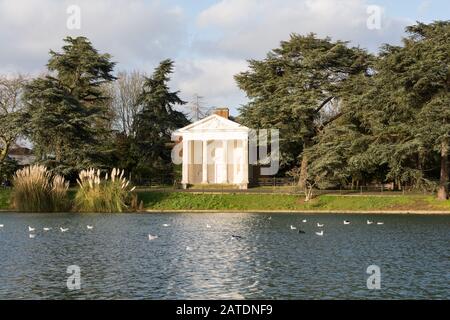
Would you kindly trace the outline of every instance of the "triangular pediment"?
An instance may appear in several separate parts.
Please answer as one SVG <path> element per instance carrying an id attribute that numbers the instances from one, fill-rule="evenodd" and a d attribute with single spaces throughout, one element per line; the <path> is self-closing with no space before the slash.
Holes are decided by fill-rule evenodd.
<path id="1" fill-rule="evenodd" d="M 204 132 L 225 131 L 242 131 L 246 132 L 249 130 L 248 128 L 228 119 L 218 115 L 214 114 L 207 117 L 175 131 L 176 134 L 180 134 L 190 132 Z"/>

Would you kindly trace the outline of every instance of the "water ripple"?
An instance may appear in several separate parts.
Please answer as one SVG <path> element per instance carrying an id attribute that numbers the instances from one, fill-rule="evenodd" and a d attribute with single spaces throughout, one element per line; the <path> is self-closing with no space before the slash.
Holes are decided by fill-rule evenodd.
<path id="1" fill-rule="evenodd" d="M 267 299 L 424 299 L 450 299 L 450 251 L 450 218 L 446 216 L 352 216 L 277 214 L 272 215 L 235 213 L 211 214 L 124 214 L 120 215 L 32 214 L 0 214 L 0 223 L 6 226 L 0 230 L 0 299 Z M 368 290 L 366 286 L 366 268 L 373 264 L 380 266 L 382 274 L 382 290 Z M 82 289 L 71 291 L 66 288 L 67 275 L 66 268 L 70 265 L 77 265 L 81 267 Z M 325 224 L 323 238 L 315 235 L 318 221 Z M 36 227 L 36 239 L 28 238 L 28 225 Z M 365 224 L 368 219 L 385 221 L 383 226 Z M 306 234 L 299 234 L 290 228 L 291 223 L 304 230 Z M 148 234 L 158 235 L 157 239 L 148 242 Z M 59 226 L 70 228 L 68 232 L 59 233 Z M 343 226 L 344 219 L 353 221 L 350 226 Z M 94 225 L 94 230 L 87 230 L 87 224 Z M 44 233 L 43 226 L 53 229 Z M 308 223 L 301 223 L 306 216 Z M 237 240 L 231 235 L 242 236 Z"/>

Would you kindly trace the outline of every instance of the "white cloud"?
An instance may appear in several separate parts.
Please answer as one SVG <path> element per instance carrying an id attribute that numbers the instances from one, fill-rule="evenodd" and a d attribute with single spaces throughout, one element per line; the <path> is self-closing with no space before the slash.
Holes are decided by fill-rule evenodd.
<path id="1" fill-rule="evenodd" d="M 313 32 L 322 37 L 329 36 L 336 40 L 349 40 L 354 45 L 359 45 L 374 51 L 382 44 L 387 42 L 398 43 L 402 36 L 404 27 L 413 21 L 408 21 L 389 17 L 389 12 L 386 12 L 382 19 L 382 30 L 368 30 L 366 23 L 368 16 L 366 12 L 367 7 L 370 3 L 364 0 L 286 0 L 282 1 L 272 0 L 223 0 L 205 10 L 198 16 L 198 26 L 202 28 L 212 28 L 217 29 L 220 35 L 218 39 L 213 40 L 198 41 L 199 50 L 209 50 L 218 53 L 249 58 L 264 56 L 267 51 L 278 46 L 280 41 L 288 39 L 290 33 L 304 34 Z"/>
<path id="2" fill-rule="evenodd" d="M 238 22 L 240 24 L 245 21 L 252 20 L 252 16 L 248 14 L 258 6 L 255 6 L 259 1 L 249 1 L 245 0 L 237 1 L 233 1 L 225 0 L 218 3 L 212 6 L 201 12 L 198 18 L 199 24 L 203 26 L 207 26 L 212 24 L 219 25 L 225 27 L 229 27 L 234 25 Z M 258 4 L 264 6 L 263 0 Z M 256 15 L 260 12 L 253 12 L 254 15 Z"/>
<path id="3" fill-rule="evenodd" d="M 204 102 L 206 106 L 226 106 L 231 107 L 234 111 L 244 99 L 243 93 L 238 90 L 233 77 L 234 75 L 247 69 L 247 64 L 245 60 L 237 60 L 225 58 L 200 58 L 192 60 L 182 60 L 177 62 L 174 79 L 173 86 L 181 91 L 183 99 L 191 102 L 195 93 L 204 97 Z"/>
<path id="4" fill-rule="evenodd" d="M 2 47 L 0 54 L 0 59 L 3 71 L 23 71 L 32 73 L 43 69 L 48 59 L 48 52 L 51 48 L 56 51 L 60 50 L 63 38 L 68 35 L 83 35 L 88 37 L 99 51 L 111 53 L 115 61 L 121 62 L 120 67 L 138 68 L 150 61 L 153 64 L 167 57 L 174 57 L 184 44 L 186 36 L 185 18 L 180 7 L 163 5 L 158 1 L 132 0 L 19 0 L 0 0 L 0 40 Z M 67 30 L 66 21 L 69 16 L 66 12 L 68 5 L 78 5 L 81 9 L 81 30 Z"/>

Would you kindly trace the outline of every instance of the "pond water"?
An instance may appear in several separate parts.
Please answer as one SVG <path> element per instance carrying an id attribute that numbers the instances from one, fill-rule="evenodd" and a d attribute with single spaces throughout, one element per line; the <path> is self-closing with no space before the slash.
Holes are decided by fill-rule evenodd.
<path id="1" fill-rule="evenodd" d="M 292 214 L 206 213 L 116 214 L 33 214 L 1 213 L 0 219 L 0 265 L 0 299 L 384 299 L 450 299 L 450 216 L 364 215 L 316 215 Z M 381 290 L 367 289 L 367 268 L 371 265 L 379 265 L 381 273 Z M 69 290 L 66 285 L 69 265 L 78 265 L 81 271 L 81 290 Z M 34 238 L 29 237 L 28 225 L 36 229 Z M 157 235 L 157 239 L 149 241 L 148 234 Z M 325 230 L 322 237 L 314 233 L 321 229 Z M 60 232 L 59 227 L 69 228 L 68 232 Z M 350 225 L 344 225 L 342 220 L 350 220 Z M 317 227 L 317 222 L 325 225 L 322 229 Z M 298 230 L 291 230 L 290 225 L 296 226 Z M 383 221 L 384 225 L 377 225 L 376 221 Z M 93 225 L 92 231 L 87 229 L 87 225 Z M 299 235 L 298 228 L 306 233 Z M 375 222 L 367 225 L 367 219 Z M 44 227 L 53 228 L 44 232 Z M 243 238 L 232 238 L 234 234 Z"/>

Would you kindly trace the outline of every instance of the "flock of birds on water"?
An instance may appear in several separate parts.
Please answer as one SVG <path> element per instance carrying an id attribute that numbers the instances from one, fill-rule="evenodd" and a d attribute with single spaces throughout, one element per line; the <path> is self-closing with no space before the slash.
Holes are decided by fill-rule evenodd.
<path id="1" fill-rule="evenodd" d="M 323 236 L 324 234 L 324 230 L 322 229 L 314 233 L 318 236 Z M 323 228 L 324 226 L 325 225 L 318 222 L 316 224 L 318 228 Z M 349 225 L 352 223 L 348 220 L 344 220 L 343 223 L 345 225 Z M 307 233 L 306 232 L 300 229 L 298 229 L 298 233 L 303 234 Z M 370 225 L 374 223 L 374 221 L 367 220 L 367 224 Z M 296 227 L 292 225 L 290 227 L 291 230 L 297 230 L 297 227 Z M 380 221 L 375 223 L 378 225 L 382 225 L 385 223 Z M 302 221 L 303 223 L 307 223 L 307 219 L 303 219 Z"/>
<path id="2" fill-rule="evenodd" d="M 157 235 L 154 235 L 148 234 L 148 240 L 151 241 L 159 238 Z M 241 236 L 232 234 L 230 238 L 238 240 L 244 238 Z M 318 236 L 323 236 L 324 234 L 324 230 L 322 229 L 314 233 Z M 318 222 L 316 224 L 318 228 L 323 228 L 324 226 L 325 225 Z M 343 223 L 345 225 L 349 225 L 352 223 L 348 220 L 344 220 Z M 374 224 L 374 221 L 368 220 L 367 221 L 367 225 L 371 225 Z M 300 229 L 298 229 L 298 233 L 301 234 L 305 234 L 306 232 Z M 377 224 L 375 225 L 384 225 L 384 222 L 379 221 L 375 223 Z M 290 225 L 290 229 L 293 230 L 297 230 L 297 227 Z M 189 246 L 185 248 L 187 251 L 191 251 L 193 249 Z M 211 225 L 207 224 L 206 223 L 206 228 L 211 228 Z M 303 219 L 302 221 L 303 223 L 307 223 L 307 219 Z M 163 224 L 164 227 L 168 227 L 171 225 L 167 224 Z M 267 219 L 271 220 L 271 216 Z"/>
<path id="3" fill-rule="evenodd" d="M 30 239 L 34 239 L 36 236 L 36 228 L 34 227 L 28 226 L 29 237 Z M 65 232 L 69 231 L 69 228 L 59 227 L 60 232 Z M 43 227 L 43 231 L 46 232 L 50 231 L 53 229 L 50 227 Z M 86 228 L 89 230 L 93 230 L 94 228 L 95 227 L 91 225 L 87 225 Z M 0 229 L 4 228 L 4 224 L 0 224 Z"/>
<path id="4" fill-rule="evenodd" d="M 314 232 L 318 236 L 323 236 L 324 232 L 323 228 L 325 224 L 317 222 L 316 225 L 321 230 Z M 28 226 L 29 236 L 30 239 L 34 239 L 36 236 L 36 228 Z M 300 229 L 293 225 L 289 225 L 291 230 L 298 230 L 298 234 L 305 234 L 306 232 Z M 148 234 L 148 240 L 150 241 L 158 239 L 157 235 Z M 232 239 L 239 240 L 243 238 L 242 236 L 232 234 L 231 237 Z M 69 231 L 69 228 L 59 227 L 59 231 L 63 233 Z M 93 230 L 95 226 L 91 225 L 86 225 L 86 230 Z M 50 227 L 43 227 L 43 232 L 47 232 L 53 229 Z M 352 223 L 348 220 L 344 220 L 343 223 L 345 225 L 349 225 Z M 192 247 L 187 246 L 185 251 L 193 251 Z M 374 221 L 367 220 L 367 225 L 374 224 Z M 385 222 L 378 221 L 375 225 L 383 225 Z M 170 227 L 170 224 L 165 223 L 161 226 L 166 227 Z M 307 219 L 303 219 L 301 223 L 307 223 Z M 212 225 L 206 224 L 206 228 L 211 228 Z M 4 224 L 0 224 L 0 229 L 4 228 Z M 271 220 L 272 216 L 267 219 Z"/>

